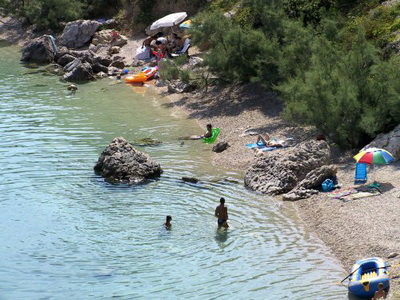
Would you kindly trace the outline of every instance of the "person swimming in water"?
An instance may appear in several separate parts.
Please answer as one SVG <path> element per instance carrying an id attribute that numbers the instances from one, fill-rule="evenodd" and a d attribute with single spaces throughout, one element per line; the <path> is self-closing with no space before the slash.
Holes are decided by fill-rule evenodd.
<path id="1" fill-rule="evenodd" d="M 218 219 L 217 221 L 219 229 L 221 227 L 228 228 L 229 226 L 227 222 L 228 218 L 228 213 L 227 208 L 225 205 L 225 200 L 222 196 L 220 199 L 220 205 L 216 207 L 215 211 L 215 215 Z"/>
<path id="2" fill-rule="evenodd" d="M 166 218 L 166 222 L 163 224 L 166 229 L 171 229 L 172 225 L 171 223 L 172 219 L 173 218 L 169 215 L 167 215 Z"/>

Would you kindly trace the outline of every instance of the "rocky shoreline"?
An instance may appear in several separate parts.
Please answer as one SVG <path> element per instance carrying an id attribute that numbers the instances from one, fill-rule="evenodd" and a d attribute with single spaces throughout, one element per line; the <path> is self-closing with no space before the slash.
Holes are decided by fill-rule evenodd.
<path id="1" fill-rule="evenodd" d="M 343 268 L 347 271 L 357 259 L 376 256 L 386 259 L 391 253 L 400 252 L 400 242 L 397 238 L 400 231 L 400 226 L 397 222 L 396 214 L 400 209 L 400 163 L 396 162 L 375 170 L 375 179 L 381 183 L 382 194 L 371 197 L 347 201 L 329 198 L 324 192 L 312 196 L 308 199 L 283 203 L 294 207 L 306 226 L 320 237 L 343 264 Z M 221 88 L 211 87 L 206 91 L 196 91 L 192 93 L 169 94 L 166 87 L 152 89 L 167 101 L 186 112 L 189 118 L 195 119 L 203 129 L 208 122 L 222 129 L 219 139 L 227 141 L 231 147 L 221 153 L 214 153 L 213 165 L 229 169 L 247 170 L 259 156 L 267 156 L 271 153 L 259 154 L 245 147 L 244 144 L 256 142 L 254 134 L 267 133 L 278 139 L 291 137 L 298 142 L 314 140 L 317 133 L 313 128 L 304 128 L 286 122 L 279 117 L 283 107 L 275 94 L 255 84 Z M 333 162 L 338 171 L 337 176 L 342 189 L 353 188 L 355 163 L 351 153 L 344 153 L 333 149 Z M 32 32 L 20 28 L 12 19 L 3 20 L 0 24 L 0 39 L 5 39 L 12 43 L 22 45 L 34 36 Z M 400 271 L 392 267 L 391 272 L 392 281 L 390 299 L 400 299 Z M 128 44 L 121 48 L 121 54 L 127 62 L 133 58 L 134 51 L 140 43 L 140 39 L 129 38 Z M 391 265 L 399 264 L 399 257 L 388 260 Z M 289 149 L 284 148 L 273 151 L 276 155 Z M 341 278 L 332 278 L 332 281 L 340 281 Z"/>

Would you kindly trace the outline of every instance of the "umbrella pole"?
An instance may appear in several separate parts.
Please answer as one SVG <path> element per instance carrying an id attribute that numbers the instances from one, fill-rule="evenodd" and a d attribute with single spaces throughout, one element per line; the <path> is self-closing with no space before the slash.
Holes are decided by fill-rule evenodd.
<path id="1" fill-rule="evenodd" d="M 376 182 L 376 173 L 377 171 L 375 166 L 373 165 L 375 164 L 371 164 L 371 171 L 373 175 L 373 184 L 377 183 Z"/>

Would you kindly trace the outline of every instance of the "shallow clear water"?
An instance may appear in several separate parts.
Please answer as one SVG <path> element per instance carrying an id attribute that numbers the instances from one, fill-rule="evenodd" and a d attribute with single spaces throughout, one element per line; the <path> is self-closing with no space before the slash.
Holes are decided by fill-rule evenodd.
<path id="1" fill-rule="evenodd" d="M 243 174 L 216 168 L 210 165 L 211 146 L 188 140 L 183 144 L 176 138 L 202 132 L 193 120 L 187 120 L 183 114 L 168 106 L 166 100 L 155 97 L 109 79 L 79 86 L 77 94 L 70 97 L 64 84 L 57 78 L 19 64 L 20 55 L 17 48 L 0 43 L 0 241 L 0 299 L 262 299 L 345 299 L 347 290 L 333 284 L 346 275 L 327 249 L 318 239 L 306 233 L 292 210 L 281 206 L 279 201 L 246 190 L 242 183 Z M 110 185 L 93 173 L 93 167 L 102 151 L 115 136 L 122 136 L 131 142 L 146 137 L 162 140 L 163 144 L 151 147 L 137 147 L 161 163 L 164 171 L 160 179 L 138 186 Z M 227 199 L 231 228 L 226 232 L 218 232 L 213 212 L 221 195 Z M 168 232 L 161 226 L 167 214 L 173 215 L 173 228 Z M 181 182 L 181 176 L 193 176 L 203 180 L 199 185 Z"/>

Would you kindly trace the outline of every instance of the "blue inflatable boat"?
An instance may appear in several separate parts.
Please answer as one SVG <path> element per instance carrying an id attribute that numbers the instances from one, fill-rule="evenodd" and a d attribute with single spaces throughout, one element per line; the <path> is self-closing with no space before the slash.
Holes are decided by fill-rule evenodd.
<path id="1" fill-rule="evenodd" d="M 388 270 L 388 266 L 381 258 L 375 257 L 359 260 L 353 265 L 349 279 L 348 289 L 350 293 L 358 297 L 367 298 L 371 299 L 376 291 L 378 291 L 378 284 L 383 283 L 384 288 L 387 293 L 390 284 L 390 280 Z"/>

